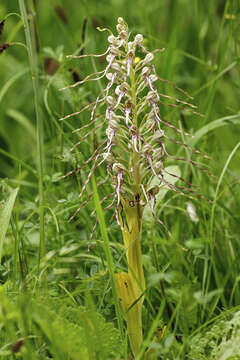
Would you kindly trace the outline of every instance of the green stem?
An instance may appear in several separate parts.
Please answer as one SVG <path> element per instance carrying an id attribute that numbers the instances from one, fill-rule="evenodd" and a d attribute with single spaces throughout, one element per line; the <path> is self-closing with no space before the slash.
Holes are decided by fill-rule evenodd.
<path id="1" fill-rule="evenodd" d="M 145 289 L 145 282 L 143 270 L 141 247 L 142 221 L 138 215 L 137 206 L 131 207 L 128 200 L 122 199 L 123 210 L 125 214 L 126 223 L 121 217 L 122 227 L 123 227 L 122 232 L 127 257 L 128 269 L 128 274 L 124 273 L 119 273 L 117 279 L 119 296 L 122 301 L 122 306 L 125 314 L 125 318 L 127 325 L 127 329 L 129 340 L 133 354 L 136 357 L 140 350 L 142 343 L 142 305 L 144 300 L 144 296 L 141 296 Z M 123 306 L 124 302 L 126 306 Z"/>
<path id="2" fill-rule="evenodd" d="M 38 66 L 36 50 L 32 40 L 26 9 L 24 0 L 19 0 L 19 6 L 24 26 L 25 35 L 30 67 L 31 73 L 33 90 L 34 100 L 34 105 L 36 118 L 37 134 L 37 142 L 38 164 L 39 182 L 38 184 L 39 188 L 40 226 L 40 241 L 39 262 L 40 266 L 40 261 L 45 255 L 45 241 L 44 218 L 44 202 L 43 179 L 43 160 L 44 156 L 43 149 L 43 128 L 42 119 L 40 118 L 39 103 L 39 98 L 38 75 Z"/>
<path id="3" fill-rule="evenodd" d="M 140 196 L 141 192 L 140 185 L 140 170 L 139 165 L 140 161 L 139 154 L 132 144 L 132 156 L 130 165 L 133 169 L 134 205 L 130 204 L 129 199 L 122 198 L 121 201 L 123 208 L 124 217 L 120 214 L 120 220 L 122 224 L 122 233 L 127 257 L 128 269 L 128 274 L 122 273 L 117 276 L 118 291 L 123 303 L 125 302 L 125 317 L 130 345 L 135 358 L 140 350 L 142 343 L 142 305 L 145 297 L 141 296 L 145 289 L 145 282 L 143 268 L 141 246 L 142 224 L 142 207 L 140 203 Z M 138 130 L 137 113 L 136 109 L 137 103 L 136 95 L 135 74 L 133 67 L 131 67 L 130 72 L 131 93 L 132 105 L 132 120 L 134 129 L 137 135 Z M 126 310 L 127 305 L 131 305 L 134 304 L 130 309 Z"/>
<path id="4" fill-rule="evenodd" d="M 122 232 L 127 258 L 128 267 L 128 271 L 129 275 L 133 278 L 133 281 L 137 283 L 138 292 L 137 296 L 138 298 L 145 289 L 145 282 L 143 269 L 142 258 L 141 246 L 142 224 L 142 220 L 139 218 L 137 209 L 134 206 L 133 208 L 128 204 L 122 200 L 127 222 L 123 227 Z"/>

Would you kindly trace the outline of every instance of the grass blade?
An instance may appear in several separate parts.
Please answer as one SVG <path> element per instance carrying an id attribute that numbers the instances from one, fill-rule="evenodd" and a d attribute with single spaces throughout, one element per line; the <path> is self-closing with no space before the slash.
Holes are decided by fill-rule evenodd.
<path id="1" fill-rule="evenodd" d="M 7 92 L 10 87 L 21 77 L 25 75 L 29 70 L 27 69 L 25 69 L 18 72 L 7 81 L 2 87 L 0 91 L 0 103 L 1 103 L 3 98 Z"/>
<path id="2" fill-rule="evenodd" d="M 98 194 L 95 178 L 96 177 L 92 176 L 92 185 L 93 189 L 95 206 L 100 229 L 104 244 L 104 249 L 107 261 L 108 271 L 109 271 L 112 289 L 114 299 L 116 315 L 117 316 L 118 326 L 121 334 L 122 340 L 123 338 L 123 324 L 122 319 L 119 302 L 118 300 L 117 289 L 115 280 L 114 267 L 113 260 L 109 244 L 109 240 L 106 226 L 104 216 Z"/>
<path id="3" fill-rule="evenodd" d="M 211 131 L 220 127 L 228 125 L 239 125 L 240 123 L 240 113 L 237 113 L 237 114 L 224 117 L 213 121 L 209 123 L 201 128 L 194 134 L 194 138 L 189 141 L 189 145 L 194 146 L 195 146 L 198 141 L 205 135 L 209 133 Z"/>
<path id="4" fill-rule="evenodd" d="M 18 188 L 17 188 L 13 190 L 12 191 L 7 201 L 0 210 L 0 263 L 1 265 L 2 254 L 3 244 L 6 234 L 9 224 L 13 208 L 18 191 Z"/>
<path id="5" fill-rule="evenodd" d="M 213 203 L 212 208 L 210 226 L 210 231 L 212 242 L 214 242 L 213 239 L 213 228 L 214 218 L 216 203 L 220 187 L 221 184 L 226 171 L 231 160 L 235 153 L 238 149 L 240 146 L 240 141 L 234 148 L 230 154 L 225 164 L 221 174 L 218 181 L 216 189 Z"/>

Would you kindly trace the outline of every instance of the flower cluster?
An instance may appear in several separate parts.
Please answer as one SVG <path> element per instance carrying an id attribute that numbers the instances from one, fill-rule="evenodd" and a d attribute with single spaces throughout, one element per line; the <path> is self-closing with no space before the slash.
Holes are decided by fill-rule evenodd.
<path id="1" fill-rule="evenodd" d="M 183 161 L 187 161 L 198 167 L 194 161 L 181 158 L 176 158 L 167 152 L 165 142 L 169 141 L 183 145 L 193 152 L 199 152 L 167 135 L 170 130 L 188 135 L 163 118 L 160 112 L 160 105 L 163 98 L 174 100 L 175 106 L 181 104 L 193 112 L 194 105 L 164 94 L 159 94 L 155 85 L 159 78 L 153 65 L 154 53 L 145 49 L 143 35 L 137 34 L 131 42 L 130 35 L 127 25 L 122 18 L 118 18 L 117 35 L 109 34 L 108 39 L 109 46 L 105 54 L 95 55 L 82 55 L 81 58 L 88 56 L 106 56 L 107 65 L 104 70 L 90 75 L 70 87 L 83 84 L 89 81 L 94 81 L 107 78 L 107 85 L 94 102 L 86 106 L 76 113 L 65 116 L 62 120 L 79 114 L 84 111 L 91 111 L 89 123 L 75 131 L 85 132 L 88 127 L 92 127 L 90 131 L 84 134 L 71 151 L 90 135 L 94 131 L 104 128 L 106 136 L 104 140 L 95 150 L 89 159 L 76 170 L 79 171 L 91 162 L 91 167 L 87 178 L 80 195 L 84 193 L 93 173 L 101 164 L 106 163 L 106 170 L 114 189 L 112 202 L 107 208 L 115 205 L 117 216 L 121 207 L 136 207 L 140 218 L 146 203 L 150 204 L 154 216 L 154 209 L 155 197 L 161 186 L 166 186 L 177 193 L 191 197 L 195 192 L 190 185 L 181 178 L 178 178 L 187 185 L 181 187 L 168 182 L 165 175 L 170 175 L 164 165 L 167 158 Z M 96 109 L 101 103 L 106 106 L 104 115 L 96 115 Z M 153 177 L 158 179 L 158 185 L 151 186 Z M 188 96 L 182 89 L 177 89 Z M 138 54 L 141 53 L 139 61 Z M 73 173 L 76 169 L 67 174 Z M 103 200 L 108 199 L 107 195 Z M 81 205 L 76 213 L 80 210 Z"/>

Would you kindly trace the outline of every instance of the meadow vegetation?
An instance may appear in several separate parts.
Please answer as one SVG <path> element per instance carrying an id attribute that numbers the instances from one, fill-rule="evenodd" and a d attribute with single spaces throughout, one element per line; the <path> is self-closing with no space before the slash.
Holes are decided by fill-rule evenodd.
<path id="1" fill-rule="evenodd" d="M 0 3 L 0 286 L 0 359 L 24 359 L 91 360 L 95 359 L 232 360 L 240 359 L 240 145 L 239 72 L 240 49 L 240 7 L 238 0 L 169 0 L 157 1 L 98 0 L 66 1 L 9 0 Z M 136 104 L 144 104 L 140 118 L 144 122 L 148 104 L 144 103 L 145 90 L 136 94 L 134 72 L 144 59 L 144 51 L 137 50 L 128 69 L 128 47 L 121 61 L 124 74 L 129 76 L 128 84 L 115 91 L 119 104 L 127 93 L 130 97 L 116 115 L 119 120 L 129 106 L 129 122 L 119 135 L 126 143 L 113 142 L 118 128 L 114 119 L 106 118 L 106 108 L 114 100 L 109 98 L 83 112 L 106 89 L 109 79 L 100 76 L 94 81 L 84 81 L 88 75 L 104 70 L 109 62 L 103 57 L 85 57 L 86 54 L 103 54 L 113 41 L 109 34 L 98 29 L 108 28 L 116 35 L 116 25 L 120 16 L 127 22 L 131 38 L 154 55 L 152 60 L 159 81 L 152 74 L 148 84 L 154 97 L 155 88 L 160 96 L 157 100 L 161 115 L 164 147 L 158 150 L 156 138 L 148 140 L 154 151 L 171 155 L 162 158 L 156 168 L 151 162 L 151 150 L 142 149 L 146 128 L 131 128 L 130 136 L 126 134 Z M 141 160 L 141 172 L 146 165 L 146 175 L 142 183 L 128 171 L 128 182 L 123 184 L 126 157 L 134 167 Z M 132 229 L 136 229 L 139 223 L 138 261 L 129 259 Z M 141 312 L 143 332 L 138 333 L 136 345 L 130 335 L 135 319 Z M 122 287 L 125 283 L 133 289 L 130 297 Z M 107 146 L 100 156 L 97 150 L 105 140 Z M 151 96 L 150 102 L 156 118 L 158 111 Z M 89 128 L 93 107 L 96 120 Z M 153 178 L 163 174 L 161 185 Z M 121 308 L 118 297 L 126 298 Z M 94 167 L 93 162 L 107 160 Z M 134 206 L 141 208 L 133 215 Z M 133 155 L 126 155 L 130 148 Z M 142 136 L 135 142 L 140 131 Z"/>

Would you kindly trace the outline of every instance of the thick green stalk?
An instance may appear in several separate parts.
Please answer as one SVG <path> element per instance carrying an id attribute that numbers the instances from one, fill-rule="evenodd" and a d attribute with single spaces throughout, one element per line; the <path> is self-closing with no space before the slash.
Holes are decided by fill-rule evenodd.
<path id="1" fill-rule="evenodd" d="M 40 242 L 39 261 L 39 265 L 41 260 L 45 255 L 45 242 L 44 219 L 44 202 L 43 179 L 43 160 L 44 156 L 43 151 L 43 126 L 42 121 L 40 116 L 39 105 L 39 98 L 38 75 L 38 67 L 36 50 L 32 40 L 26 9 L 24 0 L 19 0 L 19 6 L 24 26 L 25 35 L 30 67 L 31 73 L 33 90 L 34 100 L 35 113 L 36 117 L 37 135 L 37 148 L 38 160 L 39 190 L 39 198 L 40 230 Z"/>
<path id="2" fill-rule="evenodd" d="M 128 274 L 124 272 L 115 275 L 119 300 L 122 308 L 124 317 L 126 321 L 127 327 L 127 331 L 132 352 L 135 358 L 136 357 L 141 347 L 142 341 L 142 301 L 137 301 L 135 282 L 132 281 L 132 277 Z"/>
<path id="3" fill-rule="evenodd" d="M 128 267 L 128 273 L 121 273 L 116 275 L 116 278 L 118 293 L 127 325 L 127 329 L 130 345 L 135 358 L 140 350 L 142 343 L 142 304 L 145 297 L 141 296 L 145 289 L 145 282 L 143 270 L 141 247 L 142 220 L 139 218 L 137 208 L 136 206 L 132 207 L 127 200 L 122 199 L 123 210 L 125 215 L 124 219 L 120 217 L 125 250 L 126 250 Z"/>
<path id="4" fill-rule="evenodd" d="M 142 220 L 139 216 L 137 206 L 131 207 L 127 202 L 122 199 L 123 206 L 126 217 L 126 224 L 123 224 L 122 233 L 124 242 L 124 246 L 126 251 L 128 266 L 128 272 L 134 283 L 136 283 L 137 296 L 138 298 L 145 289 L 145 282 L 143 270 L 142 259 L 141 244 L 142 224 Z"/>
<path id="5" fill-rule="evenodd" d="M 134 146 L 132 146 L 130 165 L 133 169 L 134 202 L 128 200 L 130 199 L 121 198 L 121 203 L 123 207 L 123 218 L 121 213 L 119 213 L 122 227 L 122 233 L 127 257 L 128 269 L 128 273 L 119 273 L 116 277 L 118 292 L 125 315 L 129 340 L 132 351 L 135 358 L 138 354 L 142 344 L 142 306 L 144 298 L 142 294 L 145 290 L 145 283 L 142 260 L 141 244 L 142 226 L 142 207 L 140 203 L 140 195 L 141 191 L 140 186 L 140 170 L 139 166 L 140 160 L 139 155 Z M 137 104 L 135 84 L 135 75 L 133 67 L 130 68 L 130 73 L 132 108 L 132 121 L 136 132 L 138 132 L 137 114 L 136 109 Z"/>

